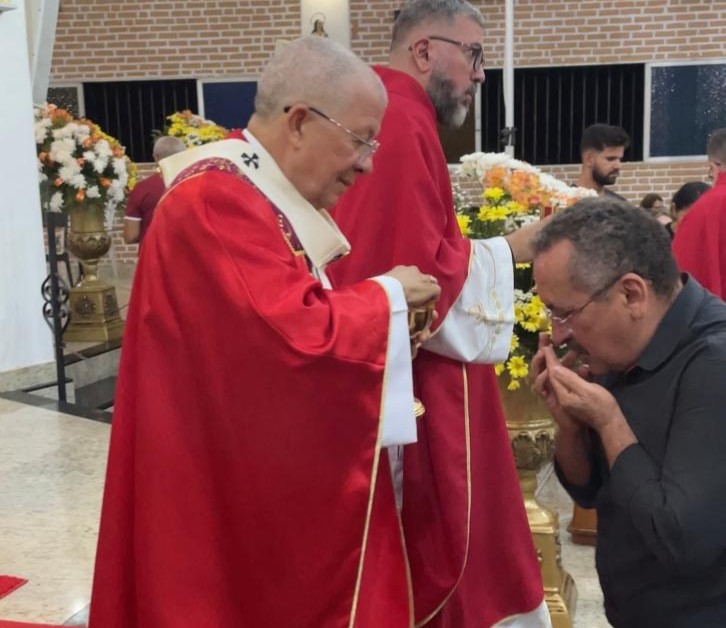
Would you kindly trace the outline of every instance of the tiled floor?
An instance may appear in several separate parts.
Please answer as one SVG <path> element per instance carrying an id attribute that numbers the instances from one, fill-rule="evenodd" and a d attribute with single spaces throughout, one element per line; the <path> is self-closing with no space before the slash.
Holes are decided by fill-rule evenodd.
<path id="1" fill-rule="evenodd" d="M 90 420 L 63 415 L 49 410 L 0 399 L 0 567 L 3 574 L 27 578 L 29 582 L 0 601 L 0 618 L 44 622 L 64 622 L 88 606 L 109 431 L 109 425 Z"/>
<path id="2" fill-rule="evenodd" d="M 84 625 L 87 615 L 110 426 L 106 424 L 0 398 L 0 573 L 27 578 L 29 582 L 0 601 L 0 618 L 23 621 L 64 623 Z M 579 593 L 573 628 L 605 628 L 609 625 L 602 612 L 602 599 L 593 564 L 593 548 L 573 545 L 565 529 L 572 515 L 572 503 L 551 474 L 540 493 L 540 501 L 556 510 L 560 515 L 563 565 L 574 578 Z M 117 277 L 110 278 L 117 287 L 117 296 L 122 309 L 128 301 L 132 273 L 121 271 Z M 77 351 L 84 347 L 70 347 Z"/>

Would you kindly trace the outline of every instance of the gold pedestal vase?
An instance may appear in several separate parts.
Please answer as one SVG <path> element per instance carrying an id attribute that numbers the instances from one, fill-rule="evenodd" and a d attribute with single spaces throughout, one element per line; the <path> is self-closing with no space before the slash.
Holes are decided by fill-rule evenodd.
<path id="1" fill-rule="evenodd" d="M 552 461 L 556 427 L 545 405 L 525 383 L 518 390 L 508 390 L 500 378 L 500 391 L 508 430 L 519 478 L 520 486 L 530 527 L 532 532 L 543 579 L 545 598 L 554 628 L 572 628 L 577 594 L 575 584 L 569 573 L 562 567 L 558 515 L 538 502 L 535 495 L 538 483 L 537 474 L 547 463 Z"/>
<path id="2" fill-rule="evenodd" d="M 104 203 L 87 201 L 72 205 L 68 212 L 70 217 L 69 249 L 83 263 L 84 275 L 82 281 L 70 290 L 69 306 L 71 314 L 70 323 L 64 334 L 65 341 L 79 341 L 100 342 L 117 339 L 122 336 L 124 323 L 120 316 L 115 288 L 98 277 L 98 260 L 109 251 L 111 244 L 111 238 L 104 226 Z"/>

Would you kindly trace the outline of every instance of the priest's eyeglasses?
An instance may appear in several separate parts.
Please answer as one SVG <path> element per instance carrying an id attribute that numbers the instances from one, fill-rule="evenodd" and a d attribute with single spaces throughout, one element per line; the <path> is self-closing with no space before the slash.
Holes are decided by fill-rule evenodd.
<path id="1" fill-rule="evenodd" d="M 618 275 L 602 288 L 596 291 L 587 299 L 585 303 L 578 307 L 559 313 L 545 306 L 545 311 L 552 322 L 562 326 L 570 326 L 574 317 L 586 309 L 590 304 L 604 296 L 617 282 L 623 275 Z"/>
<path id="2" fill-rule="evenodd" d="M 312 112 L 325 119 L 344 131 L 354 140 L 360 161 L 364 161 L 368 158 L 373 156 L 380 146 L 380 142 L 376 140 L 366 140 L 353 132 L 344 125 L 324 113 L 316 108 L 308 105 L 308 109 Z M 282 110 L 287 114 L 292 107 L 287 106 Z"/>
<path id="3" fill-rule="evenodd" d="M 440 41 L 456 45 L 466 52 L 470 53 L 473 63 L 472 68 L 474 72 L 478 72 L 483 68 L 484 58 L 484 52 L 480 43 L 468 43 L 451 39 L 442 36 L 430 35 L 429 34 L 428 39 Z"/>

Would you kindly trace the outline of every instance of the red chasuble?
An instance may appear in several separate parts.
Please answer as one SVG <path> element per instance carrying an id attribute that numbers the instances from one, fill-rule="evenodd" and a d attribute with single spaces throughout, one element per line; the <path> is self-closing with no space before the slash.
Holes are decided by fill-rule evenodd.
<path id="1" fill-rule="evenodd" d="M 702 195 L 687 212 L 677 229 L 673 244 L 673 251 L 680 269 L 693 275 L 697 281 L 707 289 L 722 299 L 726 299 L 726 172 L 721 172 L 712 189 Z"/>
<path id="2" fill-rule="evenodd" d="M 450 628 L 483 628 L 510 616 L 534 610 L 544 600 L 541 577 L 523 504 L 492 366 L 466 364 L 421 350 L 414 362 L 414 386 L 427 411 L 418 424 L 418 443 L 405 447 L 402 519 L 412 574 L 416 623 Z M 422 87 L 408 75 L 388 69 L 376 68 L 388 89 L 389 101 L 380 135 L 381 147 L 375 158 L 373 174 L 358 180 L 353 189 L 343 196 L 335 211 L 336 221 L 352 244 L 353 252 L 330 271 L 336 285 L 347 285 L 397 264 L 414 264 L 438 278 L 443 290 L 437 307 L 440 323 L 459 295 L 468 272 L 470 242 L 461 235 L 455 218 L 450 178 L 437 133 L 434 110 Z"/>
<path id="3" fill-rule="evenodd" d="M 90 615 L 90 628 L 236 628 L 407 627 L 411 625 L 411 596 L 388 459 L 379 448 L 381 401 L 389 327 L 389 303 L 379 283 L 367 280 L 342 290 L 325 291 L 308 270 L 307 259 L 284 216 L 226 160 L 211 160 L 179 176 L 159 205 L 140 258 L 127 319 L 117 391 Z"/>

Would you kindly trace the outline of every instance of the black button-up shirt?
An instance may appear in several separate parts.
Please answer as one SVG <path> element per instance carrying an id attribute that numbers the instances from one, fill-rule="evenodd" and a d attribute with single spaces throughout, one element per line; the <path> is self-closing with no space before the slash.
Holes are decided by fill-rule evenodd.
<path id="1" fill-rule="evenodd" d="M 604 594 L 607 618 L 617 628 L 726 628 L 726 304 L 702 288 L 694 279 L 685 275 L 685 283 L 635 367 L 626 373 L 609 375 L 600 381 L 615 397 L 638 442 L 623 450 L 610 470 L 598 437 L 593 433 L 594 452 L 593 471 L 588 486 L 576 486 L 568 483 L 558 468 L 558 477 L 575 501 L 585 507 L 598 507 L 597 569 Z"/>

